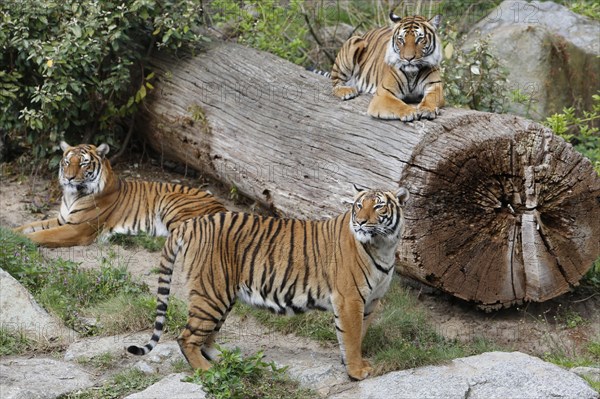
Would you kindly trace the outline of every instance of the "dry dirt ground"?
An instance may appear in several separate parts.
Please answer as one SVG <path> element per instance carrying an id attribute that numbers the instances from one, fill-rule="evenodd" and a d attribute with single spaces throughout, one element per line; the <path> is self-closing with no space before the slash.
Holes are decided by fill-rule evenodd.
<path id="1" fill-rule="evenodd" d="M 473 305 L 417 284 L 407 284 L 406 289 L 416 296 L 419 304 L 429 315 L 430 321 L 444 337 L 466 341 L 483 337 L 505 349 L 516 350 L 538 356 L 551 352 L 562 351 L 566 353 L 573 353 L 581 349 L 591 338 L 600 335 L 600 293 L 596 294 L 578 290 L 542 304 L 535 303 L 488 313 L 478 309 Z M 57 181 L 33 176 L 25 177 L 13 173 L 8 165 L 0 165 L 0 226 L 13 227 L 28 222 L 56 215 L 60 198 Z M 108 244 L 86 246 L 52 250 L 42 249 L 48 256 L 69 259 L 80 263 L 84 267 L 97 267 L 99 257 L 112 256 L 127 264 L 130 272 L 145 281 L 153 290 L 157 285 L 156 274 L 150 271 L 156 266 L 158 254 L 140 248 L 130 249 Z M 126 165 L 118 165 L 115 169 L 119 175 L 132 178 L 178 182 L 194 186 L 206 185 L 208 189 L 225 202 L 230 209 L 261 212 L 250 203 L 240 204 L 230 200 L 229 191 L 220 185 L 208 182 L 200 176 L 188 176 L 170 171 L 151 163 L 140 164 L 130 163 Z M 250 322 L 238 328 L 251 337 L 255 323 Z M 175 279 L 173 294 L 184 299 L 181 283 Z M 272 335 L 270 339 L 289 343 L 290 337 Z M 331 352 L 333 357 L 336 348 L 328 348 Z"/>

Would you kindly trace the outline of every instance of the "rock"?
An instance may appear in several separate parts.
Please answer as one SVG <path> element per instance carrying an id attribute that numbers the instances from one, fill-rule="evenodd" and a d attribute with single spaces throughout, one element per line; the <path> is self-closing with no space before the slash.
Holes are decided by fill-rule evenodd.
<path id="1" fill-rule="evenodd" d="M 117 356 L 126 353 L 126 347 L 133 344 L 139 344 L 148 339 L 148 334 L 144 332 L 142 333 L 102 337 L 97 337 L 85 338 L 72 343 L 67 349 L 64 356 L 64 361 L 83 360 L 88 360 L 106 353 L 110 353 Z"/>
<path id="2" fill-rule="evenodd" d="M 186 373 L 180 373 L 176 374 L 172 374 L 149 387 L 145 390 L 128 396 L 124 399 L 162 399 L 166 398 L 173 399 L 190 399 L 188 398 L 201 399 L 206 398 L 206 394 L 202 389 L 201 385 L 181 381 L 182 378 L 186 377 Z"/>
<path id="3" fill-rule="evenodd" d="M 133 367 L 138 370 L 145 374 L 154 374 L 157 370 L 153 367 L 144 361 L 142 360 L 141 360 L 136 363 Z"/>
<path id="4" fill-rule="evenodd" d="M 531 399 L 562 398 L 595 399 L 599 396 L 585 381 L 573 373 L 534 357 L 518 352 L 488 352 L 480 355 L 457 359 L 447 365 L 426 367 L 389 373 L 382 376 L 364 380 L 356 384 L 354 388 L 331 396 L 336 399 L 355 398 L 457 398 L 481 399 L 500 398 L 524 398 Z"/>
<path id="5" fill-rule="evenodd" d="M 265 351 L 267 360 L 273 360 L 278 367 L 282 367 L 287 366 L 286 372 L 292 379 L 296 380 L 303 386 L 315 390 L 322 395 L 327 395 L 332 387 L 349 381 L 345 368 L 341 363 L 338 356 L 332 358 L 325 353 L 305 351 L 295 352 L 286 348 L 279 347 L 277 354 L 272 351 Z"/>
<path id="6" fill-rule="evenodd" d="M 2 399 L 47 399 L 56 398 L 66 394 L 91 387 L 94 383 L 86 371 L 73 364 L 46 358 L 37 358 L 29 359 L 15 358 L 0 360 L 0 391 Z"/>
<path id="7" fill-rule="evenodd" d="M 51 315 L 38 304 L 27 290 L 15 279 L 7 272 L 0 269 L 0 309 L 0 328 L 18 333 L 22 333 L 28 338 L 38 342 L 47 343 L 67 343 L 72 342 L 79 336 L 76 332 L 64 326 L 61 320 Z"/>
<path id="8" fill-rule="evenodd" d="M 562 111 L 563 107 L 569 104 L 574 104 L 581 109 L 591 109 L 592 95 L 596 93 L 600 84 L 600 64 L 597 58 L 600 54 L 600 22 L 588 18 L 574 13 L 564 6 L 551 2 L 531 2 L 506 0 L 502 3 L 487 16 L 474 26 L 467 35 L 468 39 L 463 48 L 471 48 L 476 40 L 490 35 L 490 52 L 496 55 L 509 72 L 510 89 L 520 89 L 522 93 L 530 95 L 533 101 L 533 109 L 527 110 L 527 105 L 511 104 L 511 110 L 518 114 L 539 119 Z"/>
<path id="9" fill-rule="evenodd" d="M 574 373 L 583 378 L 583 377 L 587 377 L 589 380 L 600 383 L 600 368 L 596 367 L 576 367 L 569 370 Z"/>

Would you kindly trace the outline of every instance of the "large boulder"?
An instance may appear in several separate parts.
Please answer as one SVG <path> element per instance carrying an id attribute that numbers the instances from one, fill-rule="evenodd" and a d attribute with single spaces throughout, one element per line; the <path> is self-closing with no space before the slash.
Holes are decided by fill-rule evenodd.
<path id="1" fill-rule="evenodd" d="M 532 356 L 517 352 L 488 352 L 480 355 L 457 359 L 446 365 L 425 367 L 389 373 L 379 377 L 363 380 L 351 389 L 329 397 L 337 399 L 361 398 L 365 399 L 386 398 L 466 398 L 475 399 L 508 398 L 521 398 L 534 399 L 559 398 L 598 399 L 598 394 L 583 379 L 571 372 Z"/>
<path id="2" fill-rule="evenodd" d="M 563 107 L 573 105 L 580 109 L 591 109 L 592 95 L 597 93 L 600 88 L 600 22 L 588 18 L 574 13 L 564 6 L 551 2 L 531 2 L 507 0 L 502 3 L 487 16 L 474 26 L 468 34 L 464 48 L 470 48 L 477 39 L 489 37 L 491 53 L 497 56 L 509 72 L 509 87 L 513 90 L 518 89 L 523 93 L 531 96 L 532 103 L 523 105 L 510 104 L 511 111 L 535 119 L 541 119 L 554 113 L 562 111 Z"/>
<path id="3" fill-rule="evenodd" d="M 20 358 L 8 359 L 0 360 L 0 398 L 5 399 L 54 399 L 70 393 L 88 388 L 94 385 L 94 381 L 90 374 L 77 365 L 48 358 L 34 358 L 28 359 Z"/>
<path id="4" fill-rule="evenodd" d="M 143 391 L 128 396 L 124 399 L 161 399 L 165 398 L 176 399 L 190 399 L 188 398 L 202 399 L 206 397 L 206 394 L 203 390 L 201 385 L 180 381 L 187 376 L 183 373 L 170 375 Z"/>
<path id="5" fill-rule="evenodd" d="M 23 286 L 7 272 L 0 268 L 0 328 L 17 333 L 22 334 L 30 339 L 43 344 L 64 344 L 74 341 L 79 336 L 76 332 L 64 326 L 61 320 L 50 314 L 40 306 Z"/>

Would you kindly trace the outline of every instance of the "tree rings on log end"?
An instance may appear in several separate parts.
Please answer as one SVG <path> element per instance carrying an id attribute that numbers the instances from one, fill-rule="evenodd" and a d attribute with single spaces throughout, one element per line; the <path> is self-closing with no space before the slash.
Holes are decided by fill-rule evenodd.
<path id="1" fill-rule="evenodd" d="M 496 308 L 531 301 L 541 302 L 560 295 L 576 285 L 600 254 L 600 180 L 590 162 L 563 140 L 541 126 L 516 118 L 511 126 L 503 118 L 504 128 L 474 130 L 469 122 L 459 123 L 427 138 L 425 144 L 412 157 L 410 164 L 404 171 L 401 183 L 411 189 L 412 199 L 406 211 L 406 238 L 419 258 L 400 266 L 400 272 L 418 279 L 468 301 L 474 301 L 484 307 Z M 490 116 L 490 126 L 497 126 L 496 116 Z"/>

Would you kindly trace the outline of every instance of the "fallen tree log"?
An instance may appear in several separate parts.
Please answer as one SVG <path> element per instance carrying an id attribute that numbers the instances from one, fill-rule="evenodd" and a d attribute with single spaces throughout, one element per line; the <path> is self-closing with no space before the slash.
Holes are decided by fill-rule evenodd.
<path id="1" fill-rule="evenodd" d="M 317 218 L 334 215 L 347 209 L 341 201 L 352 198 L 352 183 L 373 187 L 407 186 L 412 195 L 407 208 L 405 233 L 398 254 L 398 271 L 456 296 L 491 308 L 529 301 L 544 301 L 562 294 L 577 284 L 600 253 L 600 180 L 589 161 L 543 126 L 519 117 L 447 108 L 437 120 L 409 123 L 377 120 L 366 116 L 369 95 L 342 103 L 330 95 L 330 81 L 274 56 L 235 44 L 217 43 L 199 56 L 180 59 L 158 56 L 152 61 L 161 78 L 137 124 L 151 145 L 166 157 L 174 158 L 235 187 L 244 194 L 290 217 Z"/>

